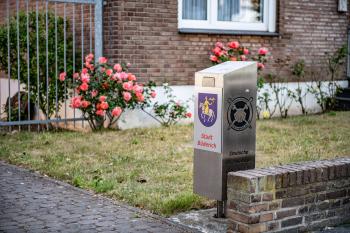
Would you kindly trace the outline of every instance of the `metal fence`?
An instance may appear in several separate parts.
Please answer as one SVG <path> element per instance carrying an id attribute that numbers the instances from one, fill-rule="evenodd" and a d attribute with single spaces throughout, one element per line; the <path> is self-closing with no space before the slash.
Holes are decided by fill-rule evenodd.
<path id="1" fill-rule="evenodd" d="M 47 128 L 54 127 L 67 127 L 68 123 L 76 127 L 77 121 L 81 121 L 81 125 L 84 126 L 84 119 L 80 112 L 70 109 L 67 103 L 70 95 L 76 95 L 75 91 L 68 88 L 65 81 L 61 82 L 57 79 L 61 71 L 71 75 L 83 68 L 84 57 L 89 53 L 94 53 L 96 59 L 102 55 L 103 49 L 102 26 L 103 0 L 23 0 L 5 0 L 0 10 L 4 16 L 0 31 L 0 47 L 1 54 L 7 54 L 0 59 L 0 128 L 18 129 L 25 128 L 31 129 L 36 124 L 39 131 L 43 125 Z"/>
<path id="2" fill-rule="evenodd" d="M 348 47 L 347 52 L 347 71 L 346 69 L 347 73 L 347 77 L 350 81 L 350 29 L 348 29 L 348 31 L 347 35 L 348 33 L 347 37 L 348 35 L 347 42 L 347 49 Z M 349 85 L 350 87 L 350 82 Z"/>

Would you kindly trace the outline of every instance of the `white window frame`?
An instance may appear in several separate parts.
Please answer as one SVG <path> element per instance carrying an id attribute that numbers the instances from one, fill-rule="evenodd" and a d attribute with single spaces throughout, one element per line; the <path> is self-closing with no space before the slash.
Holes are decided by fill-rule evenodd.
<path id="1" fill-rule="evenodd" d="M 217 18 L 218 0 L 207 0 L 207 20 L 194 20 L 182 19 L 182 4 L 183 0 L 178 0 L 178 29 L 200 29 L 217 30 L 250 31 L 254 31 L 269 32 L 273 33 L 276 32 L 276 0 L 264 0 L 263 18 L 263 22 L 255 23 L 233 22 L 222 21 L 218 21 Z"/>

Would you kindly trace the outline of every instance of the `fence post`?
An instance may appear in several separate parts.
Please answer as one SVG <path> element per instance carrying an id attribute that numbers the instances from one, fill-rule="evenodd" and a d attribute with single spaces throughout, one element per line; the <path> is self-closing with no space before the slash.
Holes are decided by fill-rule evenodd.
<path id="1" fill-rule="evenodd" d="M 98 58 L 102 56 L 103 56 L 103 0 L 95 0 L 95 15 L 94 19 L 95 33 L 95 61 L 98 62 Z"/>

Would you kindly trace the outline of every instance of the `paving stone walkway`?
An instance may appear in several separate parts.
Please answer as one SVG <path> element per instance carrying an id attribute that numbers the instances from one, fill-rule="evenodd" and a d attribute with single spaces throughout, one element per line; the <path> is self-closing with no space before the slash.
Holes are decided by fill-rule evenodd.
<path id="1" fill-rule="evenodd" d="M 37 233 L 44 232 L 82 232 L 86 233 L 91 232 L 119 232 L 123 233 L 132 232 L 153 232 L 166 233 L 189 232 L 187 229 L 171 222 L 165 219 L 131 207 L 114 202 L 111 200 L 74 187 L 67 184 L 50 179 L 0 161 L 0 232 L 33 232 Z"/>

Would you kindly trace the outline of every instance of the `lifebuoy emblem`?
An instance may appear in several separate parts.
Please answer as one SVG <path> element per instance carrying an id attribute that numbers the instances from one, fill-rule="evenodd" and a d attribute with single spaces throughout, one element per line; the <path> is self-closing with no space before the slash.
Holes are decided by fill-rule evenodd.
<path id="1" fill-rule="evenodd" d="M 248 128 L 251 128 L 251 124 L 253 117 L 253 109 L 252 104 L 253 98 L 248 99 L 244 97 L 238 97 L 233 99 L 231 98 L 228 99 L 229 105 L 227 112 L 228 128 L 229 129 L 227 130 L 232 129 L 236 131 L 242 131 Z"/>

